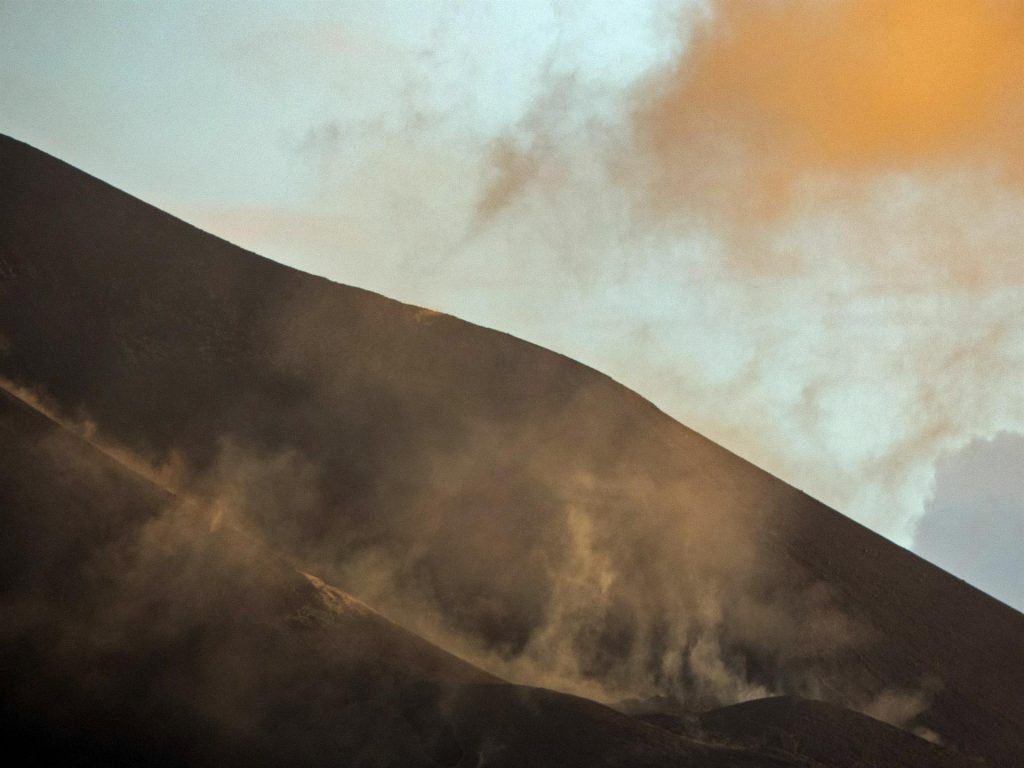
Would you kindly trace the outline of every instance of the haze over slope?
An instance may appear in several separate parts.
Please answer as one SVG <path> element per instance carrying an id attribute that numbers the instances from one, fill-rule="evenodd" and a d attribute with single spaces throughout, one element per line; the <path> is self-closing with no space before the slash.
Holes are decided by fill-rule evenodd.
<path id="1" fill-rule="evenodd" d="M 169 493 L 127 465 L 56 424 L 7 391 L 0 391 L 0 432 L 5 460 L 0 465 L 0 554 L 4 555 L 0 583 L 0 723 L 9 748 L 45 765 L 435 766 L 478 765 L 592 766 L 602 761 L 653 768 L 694 760 L 705 766 L 787 766 L 796 762 L 699 745 L 579 698 L 505 684 L 395 625 L 354 598 L 295 568 L 219 508 Z"/>
<path id="2" fill-rule="evenodd" d="M 673 421 L 634 394 L 592 370 L 511 337 L 287 269 L 211 237 L 16 141 L 0 139 L 0 376 L 38 393 L 68 419 L 164 472 L 170 485 L 231 511 L 281 555 L 360 596 L 410 628 L 504 677 L 603 698 L 667 694 L 700 709 L 779 692 L 824 698 L 914 728 L 1008 767 L 1024 757 L 1024 617 L 882 539 Z"/>

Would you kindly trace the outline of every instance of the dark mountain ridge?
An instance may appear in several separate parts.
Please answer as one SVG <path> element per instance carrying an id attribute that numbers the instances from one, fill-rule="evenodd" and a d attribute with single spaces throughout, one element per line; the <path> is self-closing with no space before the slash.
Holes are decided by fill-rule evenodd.
<path id="1" fill-rule="evenodd" d="M 341 585 L 403 622 L 515 680 L 613 696 L 670 693 L 700 710 L 771 692 L 810 695 L 861 710 L 882 713 L 908 728 L 926 728 L 957 748 L 1008 768 L 1024 761 L 1024 617 L 765 473 L 666 416 L 639 397 L 590 368 L 506 335 L 294 271 L 219 240 L 15 140 L 0 137 L 0 376 L 47 398 L 69 418 L 92 422 L 99 436 L 154 465 L 170 462 L 187 493 L 233 509 L 283 556 Z"/>

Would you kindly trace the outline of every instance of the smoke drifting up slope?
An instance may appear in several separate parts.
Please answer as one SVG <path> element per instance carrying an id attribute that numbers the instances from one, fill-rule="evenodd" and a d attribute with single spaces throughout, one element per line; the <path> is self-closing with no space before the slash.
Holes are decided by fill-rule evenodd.
<path id="1" fill-rule="evenodd" d="M 977 760 L 966 758 L 864 716 L 845 711 L 824 703 L 788 698 L 776 698 L 732 706 L 704 714 L 699 719 L 699 729 L 704 735 L 717 734 L 745 744 L 756 744 L 803 756 L 816 765 L 824 765 L 830 768 L 855 768 L 866 765 L 891 765 L 895 759 L 899 765 L 935 768 L 964 768 L 978 764 Z"/>
<path id="2" fill-rule="evenodd" d="M 89 414 L 102 437 L 156 464 L 177 455 L 187 493 L 246 511 L 246 524 L 283 556 L 364 598 L 419 633 L 508 677 L 598 696 L 671 694 L 699 708 L 775 692 L 822 696 L 861 709 L 910 695 L 926 709 L 901 718 L 1007 763 L 1020 751 L 1021 687 L 1008 682 L 1023 630 L 1020 616 L 962 589 L 950 611 L 972 617 L 945 625 L 951 580 L 666 417 L 643 400 L 589 369 L 515 339 L 285 269 L 223 243 L 8 139 L 2 141 L 0 163 L 6 182 L 0 189 L 0 331 L 9 342 L 0 373 L 22 385 L 40 387 L 69 413 Z M 917 575 L 914 600 L 897 600 L 892 589 L 907 569 Z M 972 660 L 951 652 L 967 646 L 985 651 Z M 990 659 L 1006 659 L 1004 672 L 993 674 Z"/>
<path id="3" fill-rule="evenodd" d="M 656 410 L 610 381 L 547 352 L 461 323 L 352 291 L 338 302 L 337 287 L 261 261 L 247 278 L 250 256 L 188 229 L 185 242 L 176 242 L 177 222 L 159 215 L 154 229 L 135 226 L 88 241 L 58 274 L 43 269 L 18 245 L 3 266 L 19 287 L 3 310 L 11 343 L 9 375 L 43 387 L 69 410 L 89 413 L 111 439 L 158 462 L 180 455 L 190 492 L 226 498 L 282 550 L 426 630 L 524 679 L 612 697 L 665 689 L 718 702 L 759 694 L 790 674 L 787 664 L 859 642 L 842 618 L 810 632 L 796 590 L 813 588 L 816 609 L 828 608 L 828 590 L 779 572 L 759 594 L 746 586 L 770 571 L 755 541 L 777 503 L 795 493 L 693 433 L 665 422 Z M 16 206 L 45 205 L 68 217 L 43 234 L 52 239 L 90 225 L 96 206 L 117 205 L 121 194 L 99 187 L 80 194 L 81 208 L 27 167 L 12 175 L 33 184 L 33 193 L 13 200 L 9 231 L 17 239 L 32 216 Z M 748 681 L 743 653 L 724 647 L 761 636 L 757 623 L 780 611 L 786 616 L 764 651 L 784 656 Z M 83 313 L 70 323 L 33 316 L 55 290 L 62 312 Z M 30 246 L 45 252 L 68 252 L 53 241 Z M 98 276 L 112 267 L 120 277 L 114 283 Z M 69 354 L 39 355 L 34 350 L 55 348 Z"/>
<path id="4" fill-rule="evenodd" d="M 29 720 L 40 713 L 70 733 L 99 724 L 117 742 L 134 726 L 158 740 L 161 733 L 185 741 L 190 722 L 209 734 L 211 750 L 229 749 L 234 741 L 262 749 L 260 732 L 273 739 L 272 710 L 294 697 L 294 707 L 314 679 L 333 677 L 343 695 L 352 676 L 380 667 L 380 674 L 448 684 L 495 683 L 499 681 L 407 633 L 357 601 L 294 568 L 241 528 L 241 515 L 226 521 L 223 510 L 168 493 L 44 418 L 5 393 L 0 393 L 0 430 L 5 448 L 0 487 L 3 520 L 2 641 L 6 651 L 2 671 L 5 717 Z M 205 746 L 193 743 L 182 754 Z"/>
<path id="5" fill-rule="evenodd" d="M 295 568 L 243 529 L 244 515 L 230 520 L 198 502 L 171 495 L 4 393 L 0 393 L 0 432 L 5 450 L 0 472 L 0 554 L 4 555 L 0 583 L 0 722 L 9 746 L 48 764 L 103 765 L 337 765 L 380 766 L 531 765 L 590 766 L 604 762 L 653 768 L 695 759 L 708 766 L 735 765 L 732 750 L 697 745 L 594 704 L 566 696 L 507 685 L 400 628 L 354 598 Z M 756 751 L 745 757 L 749 765 L 789 765 L 758 758 Z"/>

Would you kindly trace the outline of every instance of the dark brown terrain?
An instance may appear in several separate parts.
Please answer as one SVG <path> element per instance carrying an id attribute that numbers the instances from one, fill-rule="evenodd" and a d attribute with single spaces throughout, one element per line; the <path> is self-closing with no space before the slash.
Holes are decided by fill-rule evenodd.
<path id="1" fill-rule="evenodd" d="M 625 765 L 787 766 L 793 762 L 727 746 L 702 745 L 581 698 L 505 683 L 395 625 L 359 601 L 278 557 L 263 543 L 227 523 L 210 529 L 210 511 L 197 502 L 174 496 L 7 393 L 0 393 L 0 436 L 6 449 L 0 471 L 3 572 L 2 723 L 8 744 L 39 765 L 362 765 L 445 766 L 485 764 L 591 766 L 605 761 Z"/>
<path id="2" fill-rule="evenodd" d="M 856 768 L 867 765 L 900 767 L 927 766 L 934 768 L 967 768 L 980 762 L 968 759 L 886 724 L 857 713 L 822 702 L 782 697 L 757 700 L 704 713 L 699 720 L 701 733 L 706 738 L 742 744 L 750 748 L 799 754 L 819 764 L 837 768 Z"/>
<path id="3" fill-rule="evenodd" d="M 641 398 L 591 369 L 506 335 L 297 272 L 223 242 L 15 140 L 0 137 L 0 378 L 0 550 L 3 718 L 47 765 L 64 754 L 87 755 L 96 764 L 452 765 L 1024 766 L 1024 616 L 847 519 L 667 417 Z M 632 698 L 676 703 L 639 718 L 547 687 L 610 701 Z M 696 731 L 678 727 L 677 704 L 701 716 Z"/>

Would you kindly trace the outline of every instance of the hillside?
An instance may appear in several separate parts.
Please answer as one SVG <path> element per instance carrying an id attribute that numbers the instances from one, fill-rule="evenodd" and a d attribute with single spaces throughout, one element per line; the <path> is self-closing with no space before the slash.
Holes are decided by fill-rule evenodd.
<path id="1" fill-rule="evenodd" d="M 744 752 L 734 763 L 735 750 L 700 745 L 577 697 L 506 684 L 399 627 L 358 600 L 285 562 L 264 543 L 225 521 L 211 527 L 213 512 L 194 501 L 173 496 L 6 392 L 0 391 L 0 429 L 5 461 L 0 464 L 0 544 L 4 567 L 0 595 L 0 726 L 10 748 L 37 765 L 302 765 L 471 766 L 486 758 L 488 765 L 589 766 L 602 759 L 628 766 L 657 768 L 695 759 L 706 766 L 785 766 L 791 763 Z"/>
<path id="2" fill-rule="evenodd" d="M 294 271 L 219 240 L 22 143 L 3 137 L 0 141 L 0 376 L 38 396 L 69 423 L 149 467 L 170 466 L 168 492 L 227 506 L 254 539 L 272 543 L 275 555 L 349 591 L 406 627 L 506 679 L 603 699 L 668 695 L 699 712 L 750 698 L 787 694 L 820 699 L 939 735 L 946 744 L 1007 768 L 1024 762 L 1024 617 L 801 493 L 669 418 L 643 399 L 591 369 L 510 336 Z M 52 532 L 27 524 L 12 552 L 28 553 Z M 88 516 L 115 528 L 129 511 L 116 505 Z"/>

